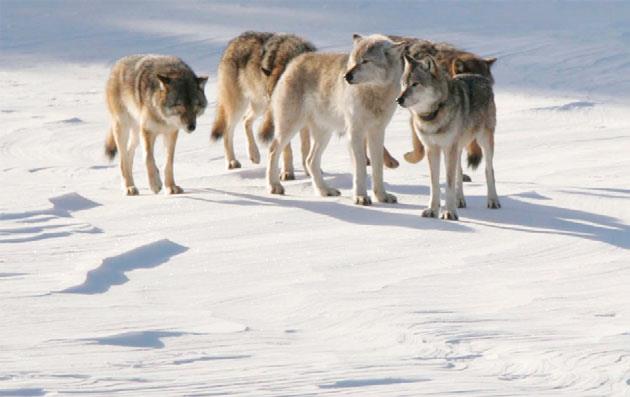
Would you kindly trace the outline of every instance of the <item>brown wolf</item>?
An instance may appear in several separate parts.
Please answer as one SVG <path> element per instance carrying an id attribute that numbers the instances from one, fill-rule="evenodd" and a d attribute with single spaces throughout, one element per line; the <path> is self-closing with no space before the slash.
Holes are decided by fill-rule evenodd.
<path id="1" fill-rule="evenodd" d="M 402 93 L 396 101 L 402 106 L 411 110 L 415 130 L 422 142 L 426 146 L 431 176 L 431 194 L 429 206 L 421 215 L 425 217 L 437 217 L 440 207 L 440 188 L 439 184 L 440 156 L 444 152 L 447 184 L 446 209 L 439 215 L 444 219 L 458 220 L 457 207 L 462 208 L 466 206 L 462 183 L 461 150 L 475 139 L 482 146 L 485 157 L 488 197 L 487 208 L 500 208 L 499 200 L 496 192 L 493 165 L 494 143 L 494 134 L 496 123 L 496 110 L 491 80 L 478 74 L 458 74 L 452 78 L 430 54 L 419 61 L 405 54 L 405 69 L 402 81 Z"/>
<path id="2" fill-rule="evenodd" d="M 132 169 L 135 150 L 141 136 L 145 154 L 145 159 L 150 187 L 153 192 L 158 193 L 163 185 L 154 158 L 154 146 L 157 135 L 163 135 L 167 157 L 164 171 L 166 188 L 169 194 L 183 193 L 183 189 L 175 184 L 173 172 L 174 152 L 179 129 L 183 129 L 190 133 L 196 129 L 196 120 L 204 111 L 207 104 L 204 89 L 208 77 L 195 75 L 191 68 L 180 59 L 175 57 L 156 55 L 133 55 L 121 59 L 113 66 L 106 88 L 106 99 L 111 118 L 111 127 L 106 139 L 105 150 L 111 160 L 120 151 L 120 169 L 123 180 L 123 189 L 127 195 L 137 195 L 138 191 L 133 180 Z"/>
<path id="3" fill-rule="evenodd" d="M 267 110 L 270 97 L 278 80 L 291 60 L 299 54 L 317 50 L 313 44 L 295 35 L 260 32 L 245 32 L 229 42 L 220 61 L 218 73 L 218 89 L 216 113 L 211 136 L 215 140 L 223 137 L 227 165 L 228 169 L 240 168 L 241 164 L 235 157 L 233 146 L 233 132 L 240 118 L 244 115 L 244 124 L 248 142 L 248 151 L 251 162 L 260 163 L 260 154 L 253 135 L 253 122 Z M 284 167 L 282 179 L 294 179 L 292 152 L 289 145 L 284 153 Z M 310 142 L 306 130 L 303 134 L 303 158 L 307 155 Z"/>
<path id="4" fill-rule="evenodd" d="M 458 49 L 447 43 L 436 43 L 426 40 L 406 37 L 394 36 L 389 36 L 394 40 L 404 40 L 407 44 L 407 54 L 416 59 L 420 59 L 427 55 L 432 56 L 437 62 L 441 66 L 446 69 L 451 77 L 460 74 L 468 73 L 473 74 L 478 74 L 487 78 L 494 84 L 494 80 L 491 71 L 491 66 L 496 62 L 496 58 L 483 58 L 475 54 Z M 422 160 L 424 156 L 424 148 L 414 129 L 414 122 L 410 120 L 412 131 L 412 142 L 413 150 L 404 154 L 405 160 L 411 163 L 416 163 Z M 467 147 L 468 157 L 467 155 L 468 165 L 475 170 L 482 158 L 482 151 L 475 139 Z M 471 179 L 464 174 L 464 179 L 469 181 Z"/>

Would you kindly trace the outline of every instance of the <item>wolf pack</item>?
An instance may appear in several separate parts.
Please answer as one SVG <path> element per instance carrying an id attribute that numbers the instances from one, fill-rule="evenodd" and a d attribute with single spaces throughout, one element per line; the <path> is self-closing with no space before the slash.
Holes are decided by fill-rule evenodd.
<path id="1" fill-rule="evenodd" d="M 467 207 L 462 184 L 468 177 L 463 173 L 462 152 L 466 149 L 468 166 L 475 169 L 484 158 L 488 209 L 501 208 L 495 186 L 493 162 L 496 115 L 491 68 L 497 58 L 486 58 L 457 48 L 450 44 L 409 37 L 375 34 L 364 36 L 353 34 L 350 54 L 321 52 L 310 42 L 293 34 L 246 32 L 229 41 L 218 66 L 215 119 L 210 134 L 212 140 L 223 140 L 227 169 L 236 169 L 242 167 L 234 152 L 234 131 L 241 120 L 244 124 L 249 160 L 256 165 L 261 158 L 254 130 L 255 121 L 262 117 L 257 135 L 258 140 L 268 144 L 266 183 L 270 194 L 284 194 L 283 181 L 295 179 L 291 141 L 299 131 L 302 162 L 305 173 L 310 176 L 315 193 L 322 196 L 340 196 L 340 191 L 326 182 L 322 169 L 322 156 L 334 132 L 346 135 L 349 142 L 353 171 L 353 201 L 359 205 L 369 205 L 373 202 L 367 190 L 367 166 L 371 167 L 373 197 L 380 203 L 397 203 L 397 197 L 386 191 L 383 179 L 383 167 L 396 168 L 400 164 L 384 146 L 386 129 L 398 105 L 409 111 L 412 149 L 403 155 L 407 162 L 416 163 L 427 157 L 430 173 L 430 200 L 422 216 L 458 220 L 457 209 Z M 175 147 L 179 131 L 193 132 L 208 103 L 204 91 L 208 77 L 198 75 L 178 57 L 159 55 L 134 55 L 122 58 L 113 66 L 106 88 L 106 99 L 111 118 L 111 126 L 105 142 L 105 151 L 111 160 L 118 153 L 124 193 L 128 195 L 138 195 L 132 172 L 135 149 L 142 143 L 149 184 L 155 194 L 164 187 L 153 155 L 156 138 L 161 134 L 165 147 L 164 185 L 167 193 L 176 194 L 184 192 L 175 182 L 173 170 Z M 445 206 L 440 208 L 440 163 L 443 154 L 447 179 Z"/>

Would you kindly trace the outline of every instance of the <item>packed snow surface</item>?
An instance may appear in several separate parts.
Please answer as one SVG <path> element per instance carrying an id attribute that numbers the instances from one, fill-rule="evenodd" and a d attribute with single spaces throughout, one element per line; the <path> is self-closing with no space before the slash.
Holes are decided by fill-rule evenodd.
<path id="1" fill-rule="evenodd" d="M 0 9 L 0 396 L 211 396 L 621 396 L 630 394 L 630 3 L 620 2 L 418 2 L 396 1 L 139 2 L 1 1 Z M 265 148 L 261 166 L 248 162 L 242 125 L 236 131 L 237 154 L 244 168 L 226 171 L 222 144 L 208 141 L 215 102 L 217 61 L 228 40 L 246 30 L 293 32 L 309 39 L 324 51 L 349 51 L 352 33 L 392 33 L 444 41 L 498 60 L 494 67 L 497 117 L 495 168 L 502 209 L 486 210 L 483 169 L 468 172 L 474 181 L 464 185 L 469 207 L 461 210 L 459 223 L 419 217 L 430 193 L 427 163 L 406 164 L 401 155 L 411 147 L 407 112 L 400 108 L 387 129 L 386 144 L 402 165 L 385 173 L 387 188 L 398 196 L 399 204 L 358 207 L 351 200 L 351 166 L 346 137 L 334 137 L 322 162 L 327 181 L 343 192 L 336 198 L 316 197 L 296 155 L 297 181 L 285 183 L 287 196 L 269 196 L 264 181 Z M 176 196 L 150 194 L 140 149 L 134 165 L 140 197 L 122 196 L 118 167 L 103 156 L 103 144 L 109 121 L 104 101 L 104 83 L 115 59 L 134 52 L 180 55 L 200 74 L 210 74 L 206 92 L 210 105 L 193 134 L 180 134 L 175 161 L 176 178 L 187 193 Z M 160 146 L 157 162 L 165 160 Z"/>

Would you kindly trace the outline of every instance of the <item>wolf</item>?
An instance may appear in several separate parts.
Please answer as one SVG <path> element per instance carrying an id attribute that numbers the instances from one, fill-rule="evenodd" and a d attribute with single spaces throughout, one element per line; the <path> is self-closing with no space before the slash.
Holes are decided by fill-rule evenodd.
<path id="1" fill-rule="evenodd" d="M 407 54 L 416 59 L 420 59 L 428 55 L 433 56 L 439 65 L 446 69 L 451 77 L 460 74 L 470 73 L 471 74 L 478 74 L 487 78 L 494 84 L 494 79 L 491 72 L 491 68 L 497 59 L 493 57 L 488 58 L 484 58 L 473 53 L 461 50 L 448 43 L 436 43 L 426 40 L 406 37 L 390 36 L 393 39 L 404 40 L 407 44 Z M 422 160 L 424 156 L 424 148 L 413 126 L 413 120 L 411 117 L 410 121 L 412 132 L 412 144 L 413 150 L 404 154 L 404 157 L 407 162 L 416 163 Z M 482 158 L 482 150 L 474 139 L 467 147 L 467 158 L 469 167 L 476 169 Z M 470 181 L 469 176 L 463 175 L 464 181 Z"/>
<path id="2" fill-rule="evenodd" d="M 248 152 L 250 160 L 257 165 L 260 161 L 260 154 L 254 137 L 253 126 L 255 120 L 267 110 L 270 98 L 278 80 L 291 60 L 302 53 L 315 51 L 316 47 L 311 43 L 295 35 L 248 31 L 231 40 L 225 50 L 219 63 L 216 113 L 211 135 L 213 140 L 224 139 L 225 156 L 228 169 L 240 168 L 241 164 L 235 157 L 233 146 L 233 133 L 239 119 L 243 117 L 248 143 Z M 287 146 L 284 155 L 284 168 L 282 179 L 294 179 L 293 164 L 291 147 Z M 302 150 L 304 159 L 308 152 L 310 143 L 307 130 L 302 132 Z"/>
<path id="3" fill-rule="evenodd" d="M 451 78 L 448 73 L 433 56 L 427 55 L 419 61 L 406 54 L 402 88 L 402 92 L 396 101 L 403 107 L 411 111 L 415 130 L 423 144 L 427 147 L 427 155 L 430 169 L 431 187 L 429 207 L 423 211 L 422 217 L 437 217 L 440 206 L 440 188 L 439 184 L 440 154 L 444 153 L 446 169 L 446 207 L 440 215 L 441 219 L 458 220 L 457 207 L 464 208 L 466 204 L 463 192 L 461 160 L 461 150 L 475 139 L 480 144 L 485 158 L 487 189 L 487 206 L 494 209 L 501 208 L 496 190 L 493 165 L 494 145 L 494 134 L 496 123 L 496 109 L 491 79 L 475 74 L 458 74 Z"/>
<path id="4" fill-rule="evenodd" d="M 322 196 L 338 196 L 340 191 L 325 184 L 320 169 L 321 157 L 334 131 L 345 131 L 349 137 L 354 168 L 353 189 L 354 203 L 369 206 L 372 202 L 366 188 L 366 155 L 364 146 L 367 141 L 372 161 L 373 191 L 378 202 L 396 203 L 396 197 L 386 192 L 383 183 L 383 150 L 385 129 L 396 108 L 395 100 L 400 88 L 400 80 L 402 75 L 404 42 L 395 42 L 382 35 L 361 36 L 356 33 L 353 37 L 353 47 L 350 54 L 328 53 L 305 53 L 294 59 L 280 79 L 272 96 L 271 105 L 276 134 L 270 146 L 266 177 L 269 191 L 273 194 L 285 194 L 278 177 L 279 154 L 298 130 L 306 126 L 311 133 L 312 145 L 306 164 L 311 176 L 314 190 Z"/>
<path id="5" fill-rule="evenodd" d="M 157 136 L 162 134 L 166 150 L 166 161 L 164 172 L 167 194 L 180 194 L 184 190 L 175 183 L 173 171 L 174 153 L 179 130 L 184 130 L 190 133 L 195 130 L 197 118 L 202 115 L 207 105 L 204 90 L 208 76 L 197 76 L 189 66 L 177 57 L 157 55 L 131 55 L 118 60 L 113 67 L 106 85 L 106 100 L 111 119 L 111 126 L 106 138 L 105 147 L 106 154 L 111 160 L 120 151 L 120 169 L 123 180 L 123 190 L 128 195 L 138 195 L 138 190 L 134 183 L 132 171 L 135 150 L 141 136 L 150 189 L 157 194 L 163 186 L 154 158 L 154 147 Z"/>

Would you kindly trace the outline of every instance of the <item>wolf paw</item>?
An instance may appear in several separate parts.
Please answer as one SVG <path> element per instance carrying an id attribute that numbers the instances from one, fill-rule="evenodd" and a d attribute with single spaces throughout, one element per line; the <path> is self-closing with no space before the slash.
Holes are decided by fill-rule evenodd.
<path id="1" fill-rule="evenodd" d="M 470 176 L 466 174 L 462 174 L 462 181 L 465 182 L 472 182 L 472 180 Z"/>
<path id="2" fill-rule="evenodd" d="M 241 168 L 241 163 L 237 160 L 230 160 L 228 164 L 228 169 L 236 169 Z"/>
<path id="3" fill-rule="evenodd" d="M 459 198 L 458 197 L 456 204 L 457 202 L 457 208 L 466 208 L 467 204 L 465 198 L 463 197 Z"/>
<path id="4" fill-rule="evenodd" d="M 382 203 L 397 203 L 397 198 L 395 195 L 387 193 L 384 193 L 384 194 L 377 196 L 377 200 Z"/>
<path id="5" fill-rule="evenodd" d="M 174 185 L 172 186 L 168 186 L 167 189 L 167 193 L 170 194 L 180 194 L 184 192 L 184 191 L 180 186 Z"/>
<path id="6" fill-rule="evenodd" d="M 458 216 L 456 211 L 454 210 L 443 210 L 440 216 L 441 219 L 446 220 L 458 220 Z"/>
<path id="7" fill-rule="evenodd" d="M 396 159 L 392 158 L 387 158 L 389 159 L 385 159 L 384 164 L 386 167 L 391 169 L 395 169 L 399 167 L 399 163 Z"/>
<path id="8" fill-rule="evenodd" d="M 139 193 L 138 189 L 134 186 L 130 186 L 125 188 L 125 194 L 128 196 L 135 196 L 139 194 Z"/>
<path id="9" fill-rule="evenodd" d="M 161 180 L 157 179 L 158 180 L 155 179 L 149 182 L 150 186 L 150 189 L 156 194 L 160 192 L 163 186 Z"/>
<path id="10" fill-rule="evenodd" d="M 372 201 L 370 197 L 366 195 L 359 195 L 361 196 L 356 196 L 354 199 L 355 204 L 359 205 L 368 206 L 372 204 Z"/>
<path id="11" fill-rule="evenodd" d="M 404 154 L 404 156 L 405 160 L 410 163 L 415 164 L 421 161 L 423 157 L 416 152 L 415 151 L 411 151 Z"/>
<path id="12" fill-rule="evenodd" d="M 296 179 L 295 176 L 294 172 L 284 171 L 280 173 L 280 180 L 285 181 L 294 180 Z"/>
<path id="13" fill-rule="evenodd" d="M 251 148 L 250 151 L 249 157 L 252 163 L 255 164 L 259 164 L 260 162 L 260 154 L 258 150 L 259 149 L 255 149 Z"/>
<path id="14" fill-rule="evenodd" d="M 323 197 L 329 197 L 340 196 L 341 192 L 337 189 L 329 187 L 322 189 L 319 190 L 320 195 Z"/>
<path id="15" fill-rule="evenodd" d="M 274 184 L 269 186 L 269 191 L 271 194 L 275 194 L 282 195 L 285 193 L 284 188 L 281 184 L 277 183 L 279 184 Z"/>
<path id="16" fill-rule="evenodd" d="M 498 198 L 488 198 L 487 204 L 487 208 L 493 209 L 497 209 L 501 208 L 500 202 L 499 202 Z"/>
<path id="17" fill-rule="evenodd" d="M 437 210 L 435 210 L 431 208 L 424 209 L 421 215 L 422 217 L 433 218 L 437 218 Z"/>

